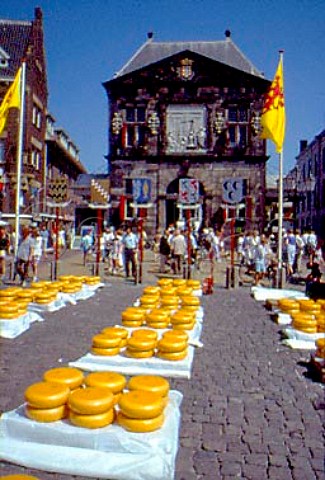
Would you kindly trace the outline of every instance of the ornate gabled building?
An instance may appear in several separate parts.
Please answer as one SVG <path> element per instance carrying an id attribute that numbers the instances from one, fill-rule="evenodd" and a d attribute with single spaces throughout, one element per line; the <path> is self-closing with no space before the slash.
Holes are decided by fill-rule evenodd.
<path id="1" fill-rule="evenodd" d="M 23 147 L 20 196 L 21 214 L 28 217 L 34 214 L 42 214 L 44 218 L 51 218 L 53 213 L 46 203 L 49 182 L 57 177 L 66 178 L 68 186 L 75 181 L 78 175 L 86 171 L 79 159 L 78 149 L 64 131 L 55 127 L 53 118 L 48 111 L 48 92 L 46 63 L 44 43 L 43 16 L 40 8 L 35 8 L 35 18 L 31 21 L 23 21 L 0 19 L 0 103 L 12 83 L 17 72 L 24 60 L 26 65 L 26 80 L 24 108 L 23 135 Z M 17 166 L 18 128 L 19 109 L 10 109 L 5 128 L 0 138 L 0 210 L 4 218 L 14 217 L 15 207 Z"/>
<path id="2" fill-rule="evenodd" d="M 179 201 L 179 179 L 196 179 L 199 191 L 198 208 L 191 210 L 192 217 L 199 224 L 209 226 L 221 226 L 226 216 L 245 217 L 254 225 L 262 227 L 264 223 L 264 199 L 267 155 L 265 142 L 259 138 L 261 112 L 264 94 L 270 84 L 245 56 L 230 38 L 230 32 L 226 31 L 226 40 L 206 42 L 202 41 L 164 43 L 154 41 L 152 34 L 148 34 L 148 39 L 114 77 L 103 84 L 108 96 L 109 112 L 109 152 L 108 157 L 111 186 L 112 219 L 116 222 L 129 219 L 138 213 L 133 210 L 132 179 L 147 178 L 151 183 L 151 199 L 152 207 L 147 209 L 146 229 L 151 233 L 164 228 L 171 223 L 184 220 L 185 213 Z"/>

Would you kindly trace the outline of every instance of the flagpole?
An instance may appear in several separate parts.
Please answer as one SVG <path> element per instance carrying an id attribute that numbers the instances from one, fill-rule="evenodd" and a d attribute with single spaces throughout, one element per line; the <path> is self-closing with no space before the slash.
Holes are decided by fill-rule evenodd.
<path id="1" fill-rule="evenodd" d="M 280 290 L 283 286 L 283 267 L 282 262 L 283 252 L 283 145 L 279 154 L 279 171 L 278 194 L 278 280 L 277 285 Z M 280 61 L 283 62 L 283 50 L 279 50 L 280 57 Z"/>
<path id="2" fill-rule="evenodd" d="M 22 162 L 23 140 L 24 116 L 25 91 L 26 73 L 26 64 L 23 60 L 21 68 L 22 68 L 21 75 L 21 97 L 19 119 L 19 125 L 18 144 L 16 162 L 16 187 L 15 210 L 15 236 L 14 253 L 15 259 L 17 256 L 19 238 L 20 216 L 20 204 L 21 182 Z"/>

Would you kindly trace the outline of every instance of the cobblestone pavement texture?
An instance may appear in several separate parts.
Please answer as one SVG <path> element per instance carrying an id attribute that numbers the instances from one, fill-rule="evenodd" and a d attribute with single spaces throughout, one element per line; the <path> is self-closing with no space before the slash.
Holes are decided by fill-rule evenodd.
<path id="1" fill-rule="evenodd" d="M 253 300 L 248 287 L 229 290 L 224 287 L 225 269 L 223 264 L 216 268 L 214 294 L 202 297 L 205 314 L 202 336 L 203 348 L 196 350 L 191 379 L 170 379 L 171 386 L 184 394 L 181 410 L 181 423 L 178 452 L 175 471 L 175 480 L 218 480 L 243 479 L 306 480 L 324 480 L 324 386 L 309 377 L 307 365 L 311 354 L 307 351 L 293 350 L 280 344 L 280 326 L 272 322 L 262 304 Z M 23 403 L 23 392 L 28 385 L 40 380 L 44 370 L 66 364 L 89 351 L 91 337 L 105 326 L 119 324 L 121 311 L 132 303 L 147 284 L 155 284 L 157 280 L 153 263 L 144 264 L 143 282 L 137 286 L 127 283 L 125 279 L 103 275 L 106 286 L 92 298 L 54 313 L 44 314 L 45 322 L 33 324 L 29 330 L 15 339 L 1 339 L 1 382 L 0 405 L 2 411 L 10 410 Z M 44 472 L 0 462 L 0 474 L 29 473 L 43 480 L 69 480 L 83 477 Z M 69 251 L 60 262 L 59 273 L 84 274 L 86 270 L 81 264 L 81 254 Z"/>

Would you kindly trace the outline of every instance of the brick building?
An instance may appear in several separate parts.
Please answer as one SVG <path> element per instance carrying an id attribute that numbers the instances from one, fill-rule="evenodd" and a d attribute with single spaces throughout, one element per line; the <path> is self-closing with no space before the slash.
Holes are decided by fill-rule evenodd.
<path id="1" fill-rule="evenodd" d="M 23 134 L 22 176 L 20 193 L 21 215 L 29 218 L 36 214 L 46 219 L 53 217 L 53 209 L 47 206 L 48 185 L 51 180 L 58 177 L 66 179 L 69 186 L 76 180 L 79 174 L 86 171 L 79 159 L 79 153 L 78 149 L 64 130 L 56 128 L 54 119 L 48 110 L 48 89 L 42 13 L 41 8 L 35 8 L 35 17 L 32 21 L 0 20 L 0 103 L 24 60 L 26 64 L 26 81 L 24 111 Z M 10 218 L 14 216 L 15 208 L 17 163 L 18 127 L 19 110 L 11 108 L 5 128 L 0 137 L 0 210 L 4 218 Z M 73 217 L 73 210 L 69 216 L 71 222 Z"/>
<path id="2" fill-rule="evenodd" d="M 246 218 L 252 226 L 264 227 L 265 213 L 266 143 L 259 138 L 261 109 L 264 95 L 270 84 L 232 41 L 230 32 L 226 30 L 226 37 L 223 41 L 163 42 L 156 42 L 150 32 L 147 40 L 113 78 L 103 84 L 108 96 L 109 116 L 109 149 L 108 160 L 111 184 L 112 219 L 114 223 L 132 218 L 138 213 L 133 209 L 132 180 L 138 178 L 149 179 L 151 183 L 151 199 L 152 207 L 147 209 L 146 229 L 152 233 L 178 221 L 184 222 L 185 211 L 179 201 L 179 179 L 193 179 L 198 181 L 199 195 L 196 207 L 190 210 L 195 225 L 221 227 L 227 215 Z"/>

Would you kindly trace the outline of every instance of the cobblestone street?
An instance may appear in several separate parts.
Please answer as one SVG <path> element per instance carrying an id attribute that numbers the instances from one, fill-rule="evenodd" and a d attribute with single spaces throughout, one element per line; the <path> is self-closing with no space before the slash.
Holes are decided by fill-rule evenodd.
<path id="1" fill-rule="evenodd" d="M 250 295 L 250 288 L 246 286 L 231 290 L 224 289 L 223 272 L 220 266 L 222 276 L 216 277 L 214 293 L 201 298 L 205 313 L 202 336 L 203 348 L 196 348 L 191 379 L 170 379 L 171 387 L 179 390 L 185 395 L 181 407 L 181 426 L 175 476 L 175 480 L 217 480 L 244 479 L 305 480 L 324 479 L 324 386 L 309 378 L 307 366 L 310 356 L 308 351 L 290 349 L 280 344 L 280 326 L 270 320 L 270 316 L 261 303 L 256 302 Z M 105 326 L 121 323 L 120 312 L 132 303 L 141 293 L 145 285 L 156 283 L 157 278 L 152 272 L 152 264 L 145 267 L 143 283 L 136 286 L 126 282 L 123 278 L 105 277 L 106 286 L 92 298 L 54 313 L 44 314 L 45 322 L 32 324 L 29 330 L 15 339 L 1 339 L 1 367 L 2 371 L 0 405 L 2 411 L 10 410 L 23 403 L 23 392 L 28 385 L 39 381 L 46 369 L 64 365 L 89 351 L 92 336 Z M 43 480 L 69 480 L 73 478 L 85 478 L 32 470 L 2 462 L 0 466 L 0 474 L 19 473 L 30 473 Z M 64 263 L 64 270 L 81 274 L 80 257 L 72 252 Z"/>

